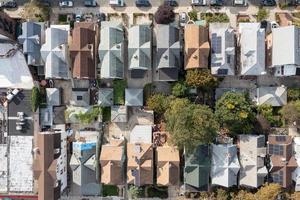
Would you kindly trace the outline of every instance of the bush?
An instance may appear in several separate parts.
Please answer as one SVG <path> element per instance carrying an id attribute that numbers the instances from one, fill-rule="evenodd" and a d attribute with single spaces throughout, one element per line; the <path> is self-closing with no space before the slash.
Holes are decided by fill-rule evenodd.
<path id="1" fill-rule="evenodd" d="M 264 20 L 268 17 L 269 13 L 265 8 L 259 8 L 259 10 L 257 14 L 257 21 L 259 21 L 259 22 Z"/>
<path id="2" fill-rule="evenodd" d="M 188 89 L 184 82 L 177 82 L 173 85 L 172 90 L 172 95 L 174 95 L 176 97 L 184 97 L 186 94 Z"/>
<path id="3" fill-rule="evenodd" d="M 124 80 L 115 80 L 113 81 L 114 97 L 114 104 L 117 105 L 124 105 L 125 103 L 125 89 L 127 86 L 127 82 Z"/>
<path id="4" fill-rule="evenodd" d="M 151 109 L 155 111 L 154 112 L 160 115 L 164 114 L 167 109 L 168 109 L 170 102 L 170 97 L 168 97 L 162 94 L 155 94 L 148 98 L 146 105 Z"/>
<path id="5" fill-rule="evenodd" d="M 203 18 L 205 19 L 207 23 L 212 23 L 216 22 L 223 23 L 228 23 L 229 21 L 229 20 L 228 16 L 224 13 L 213 13 L 215 14 L 209 13 L 205 13 L 207 14 L 204 14 Z"/>
<path id="6" fill-rule="evenodd" d="M 119 190 L 117 186 L 111 185 L 103 185 L 102 189 L 103 193 L 103 195 L 104 197 L 109 196 L 118 196 L 119 194 Z"/>
<path id="7" fill-rule="evenodd" d="M 195 21 L 197 21 L 197 17 L 198 19 L 197 14 L 197 12 L 194 8 L 192 11 L 188 12 L 188 17 L 189 15 L 190 20 Z"/>
<path id="8" fill-rule="evenodd" d="M 58 21 L 61 22 L 67 22 L 67 15 L 63 15 L 61 13 L 58 17 Z"/>
<path id="9" fill-rule="evenodd" d="M 35 112 L 36 112 L 36 111 L 40 104 L 40 93 L 38 88 L 37 87 L 33 87 L 32 90 L 31 103 L 32 107 L 32 111 Z"/>
<path id="10" fill-rule="evenodd" d="M 284 122 L 288 124 L 288 125 L 292 125 L 295 122 L 300 119 L 300 100 L 296 100 L 298 101 L 292 101 L 287 104 L 288 105 L 283 106 L 281 110 L 280 109 L 280 114 L 282 115 Z"/>
<path id="11" fill-rule="evenodd" d="M 288 88 L 287 93 L 287 100 L 290 101 L 295 101 L 300 99 L 300 89 L 298 88 Z"/>
<path id="12" fill-rule="evenodd" d="M 173 7 L 172 7 L 168 5 L 163 5 L 159 6 L 157 11 L 156 12 L 154 17 L 157 24 L 168 24 L 174 22 L 175 18 L 175 14 L 173 10 Z"/>
<path id="13" fill-rule="evenodd" d="M 258 114 L 259 114 L 265 118 L 270 124 L 270 125 L 275 126 L 276 126 L 276 127 L 281 125 L 280 120 L 277 120 L 276 116 L 274 116 L 274 111 L 272 106 L 267 104 L 264 104 L 257 107 Z"/>
<path id="14" fill-rule="evenodd" d="M 218 80 L 216 77 L 212 76 L 209 70 L 195 69 L 191 69 L 187 71 L 186 78 L 186 83 L 188 86 L 195 87 L 203 89 L 210 89 L 215 88 L 218 84 Z"/>
<path id="15" fill-rule="evenodd" d="M 82 113 L 76 114 L 76 118 L 82 123 L 85 124 L 89 124 L 93 122 L 101 113 L 102 115 L 102 108 L 98 106 L 93 106 L 91 110 L 91 111 L 84 113 Z"/>

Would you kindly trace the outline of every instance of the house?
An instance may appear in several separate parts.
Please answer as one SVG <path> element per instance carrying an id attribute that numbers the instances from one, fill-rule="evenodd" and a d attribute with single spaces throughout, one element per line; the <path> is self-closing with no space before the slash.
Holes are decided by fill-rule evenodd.
<path id="1" fill-rule="evenodd" d="M 100 35 L 101 37 L 99 47 L 99 56 L 101 64 L 101 72 L 100 74 L 101 78 L 110 79 L 124 79 L 124 33 L 122 25 L 119 23 L 111 22 L 107 22 L 103 21 L 105 22 L 101 22 L 101 31 Z"/>
<path id="2" fill-rule="evenodd" d="M 219 145 L 212 144 L 211 146 L 212 158 L 211 177 L 211 181 L 212 185 L 217 185 L 225 187 L 230 187 L 234 185 L 237 185 L 237 176 L 240 169 L 240 166 L 239 161 L 237 155 L 237 146 L 232 144 L 217 144 Z"/>
<path id="3" fill-rule="evenodd" d="M 113 98 L 114 94 L 113 93 L 113 88 L 100 88 L 98 92 L 98 105 L 105 107 L 108 107 L 113 105 Z"/>
<path id="4" fill-rule="evenodd" d="M 69 48 L 72 68 L 73 72 L 73 78 L 82 79 L 95 79 L 96 77 L 96 32 L 98 27 L 95 23 L 89 22 L 75 22 L 73 32 L 73 39 L 71 44 Z"/>
<path id="5" fill-rule="evenodd" d="M 267 169 L 264 162 L 266 154 L 265 137 L 264 135 L 239 135 L 239 141 L 240 163 L 241 166 L 239 176 L 239 184 L 243 186 L 253 188 L 257 188 L 263 185 L 265 177 L 268 173 Z"/>
<path id="6" fill-rule="evenodd" d="M 300 32 L 299 28 L 295 26 L 286 26 L 284 27 L 279 27 L 272 30 L 272 65 L 275 69 L 275 76 L 285 76 L 300 75 L 300 48 L 299 44 L 300 40 L 299 36 Z"/>
<path id="7" fill-rule="evenodd" d="M 270 156 L 271 167 L 270 172 L 269 170 L 273 182 L 276 183 L 280 184 L 283 188 L 287 188 L 291 186 L 292 186 L 293 182 L 292 181 L 292 173 L 297 167 L 297 163 L 293 154 L 293 142 L 291 137 L 286 135 L 269 135 L 268 138 L 268 153 Z"/>
<path id="8" fill-rule="evenodd" d="M 295 191 L 300 191 L 300 137 L 294 137 L 293 146 L 294 148 L 293 149 L 295 153 L 295 157 L 297 164 L 298 165 L 296 169 L 292 174 L 293 181 L 296 183 L 295 186 Z"/>
<path id="9" fill-rule="evenodd" d="M 18 38 L 19 44 L 20 42 L 23 46 L 23 52 L 27 57 L 27 61 L 28 65 L 39 66 L 43 65 L 43 64 L 40 51 L 42 42 L 42 34 L 44 31 L 44 24 L 40 23 L 32 22 L 25 22 L 23 23 L 22 24 L 22 33 Z"/>
<path id="10" fill-rule="evenodd" d="M 46 43 L 42 45 L 41 50 L 41 55 L 43 60 L 45 64 L 45 78 L 54 79 L 70 79 L 69 70 L 68 43 L 68 32 L 65 30 L 57 28 L 50 28 L 46 29 Z"/>
<path id="11" fill-rule="evenodd" d="M 257 90 L 256 99 L 257 105 L 261 105 L 266 104 L 270 105 L 274 107 L 283 106 L 287 104 L 287 88 L 284 86 L 280 86 L 278 87 L 258 87 Z"/>
<path id="12" fill-rule="evenodd" d="M 74 106 L 79 106 L 86 107 L 90 105 L 90 93 L 88 88 L 72 88 L 72 97 L 70 101 L 70 104 Z"/>
<path id="13" fill-rule="evenodd" d="M 33 79 L 26 62 L 25 58 L 23 54 L 20 50 L 17 44 L 18 43 L 13 42 L 10 40 L 6 39 L 2 39 L 0 42 L 0 75 L 1 73 L 0 80 L 0 88 L 15 88 L 31 90 L 34 85 L 33 84 Z"/>
<path id="14" fill-rule="evenodd" d="M 129 138 L 130 143 L 139 143 L 152 144 L 152 125 L 135 125 L 135 127 L 131 130 L 130 135 L 130 140 Z"/>
<path id="15" fill-rule="evenodd" d="M 152 185 L 153 183 L 153 151 L 152 144 L 146 144 L 142 143 L 130 144 L 128 142 L 127 147 L 127 183 L 129 184 L 133 184 L 138 187 L 146 185 Z"/>
<path id="16" fill-rule="evenodd" d="M 211 44 L 211 73 L 214 75 L 222 75 L 220 76 L 229 75 L 235 75 L 236 55 L 236 51 L 235 46 L 236 46 L 234 30 L 231 28 L 229 23 L 211 23 L 209 27 L 209 33 Z"/>
<path id="17" fill-rule="evenodd" d="M 184 39 L 185 43 L 184 50 L 184 67 L 186 70 L 189 69 L 202 68 L 207 69 L 208 67 L 208 59 L 210 48 L 209 42 L 208 39 L 208 30 L 206 27 L 197 25 L 195 24 L 187 24 L 186 26 L 185 24 L 184 35 Z"/>
<path id="18" fill-rule="evenodd" d="M 126 88 L 125 91 L 125 105 L 128 106 L 143 106 L 143 89 L 136 89 L 130 88 Z"/>
<path id="19" fill-rule="evenodd" d="M 60 195 L 60 186 L 58 176 L 60 172 L 56 170 L 59 168 L 59 163 L 58 159 L 60 155 L 61 142 L 60 139 L 60 133 L 48 132 L 41 132 L 36 135 L 35 140 L 37 144 L 34 150 L 35 157 L 33 167 L 34 172 L 34 176 L 38 183 L 38 198 L 45 200 L 55 200 L 59 199 Z"/>
<path id="20" fill-rule="evenodd" d="M 157 27 L 156 38 L 157 42 L 156 49 L 156 58 L 157 56 L 156 65 L 156 73 L 158 73 L 158 81 L 176 81 L 178 78 L 178 73 L 180 69 L 181 64 L 180 55 L 181 48 L 179 38 L 179 29 L 171 25 L 166 25 L 158 24 Z"/>
<path id="21" fill-rule="evenodd" d="M 239 37 L 240 49 L 240 75 L 247 76 L 254 76 L 261 75 L 265 74 L 265 30 L 261 28 L 260 27 L 260 23 L 239 23 L 239 31 L 240 39 Z"/>
<path id="22" fill-rule="evenodd" d="M 156 159 L 157 167 L 156 171 L 157 177 L 157 184 L 159 185 L 166 186 L 175 185 L 179 185 L 180 179 L 180 161 L 179 152 L 175 147 L 167 146 L 160 146 L 156 148 Z"/>
<path id="23" fill-rule="evenodd" d="M 132 26 L 128 31 L 128 67 L 130 71 L 130 74 L 132 78 L 143 78 L 147 70 L 151 70 L 152 66 L 152 31 L 150 26 L 148 25 L 135 25 L 137 26 Z"/>
<path id="24" fill-rule="evenodd" d="M 112 185 L 124 185 L 125 183 L 124 171 L 125 169 L 125 145 L 124 140 L 113 140 L 108 144 L 102 145 L 101 153 L 100 157 L 101 173 L 101 182 L 105 184 Z"/>
<path id="25" fill-rule="evenodd" d="M 127 108 L 126 106 L 112 106 L 111 109 L 111 122 L 118 123 L 126 123 L 128 121 L 128 117 Z"/>
<path id="26" fill-rule="evenodd" d="M 185 154 L 184 175 L 184 182 L 185 190 L 190 192 L 207 191 L 209 190 L 209 182 L 211 163 L 211 155 L 209 145 L 205 144 L 201 145 L 199 145 L 194 151 L 194 152 Z"/>

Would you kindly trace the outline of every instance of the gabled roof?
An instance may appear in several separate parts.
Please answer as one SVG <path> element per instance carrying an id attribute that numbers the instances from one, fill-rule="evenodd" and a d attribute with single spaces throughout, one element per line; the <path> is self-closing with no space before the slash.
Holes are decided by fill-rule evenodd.
<path id="1" fill-rule="evenodd" d="M 215 185 L 219 185 L 225 187 L 230 187 L 234 185 L 237 185 L 237 175 L 239 171 L 240 167 L 240 166 L 237 155 L 237 149 L 236 145 L 226 144 L 220 144 L 218 145 L 212 144 L 212 161 L 211 176 L 212 184 Z"/>
<path id="2" fill-rule="evenodd" d="M 113 88 L 100 88 L 98 92 L 98 105 L 106 107 L 108 106 L 112 106 L 113 104 Z"/>
<path id="3" fill-rule="evenodd" d="M 241 166 L 239 177 L 240 182 L 240 185 L 256 188 L 260 186 L 264 183 L 264 179 L 268 172 L 264 164 L 264 158 L 266 154 L 265 139 L 264 135 L 239 135 L 240 160 Z"/>
<path id="4" fill-rule="evenodd" d="M 259 105 L 268 104 L 274 106 L 282 106 L 287 104 L 287 88 L 284 86 L 280 86 L 278 87 L 261 87 L 257 88 L 257 104 Z"/>
<path id="5" fill-rule="evenodd" d="M 300 65 L 300 52 L 299 39 L 300 41 L 299 34 L 299 30 L 300 29 L 295 26 L 288 26 L 284 27 L 279 27 L 272 30 L 272 64 L 273 66 L 290 65 Z"/>
<path id="6" fill-rule="evenodd" d="M 151 69 L 151 59 L 152 51 L 151 53 L 152 37 L 152 31 L 149 25 L 138 25 L 131 27 L 128 31 L 128 63 L 129 69 L 137 69 L 146 70 Z"/>
<path id="7" fill-rule="evenodd" d="M 98 50 L 99 52 L 99 56 L 101 63 L 101 78 L 116 78 L 123 79 L 124 75 L 124 60 L 123 56 L 124 52 L 124 32 L 121 24 L 120 23 L 110 22 L 102 22 L 101 25 L 101 39 Z"/>
<path id="8" fill-rule="evenodd" d="M 209 27 L 211 46 L 211 73 L 214 75 L 235 75 L 235 63 L 236 65 L 235 59 L 236 61 L 235 54 L 235 36 L 234 31 L 230 26 L 228 23 L 211 23 Z"/>
<path id="9" fill-rule="evenodd" d="M 46 96 L 47 94 L 46 102 L 47 100 L 47 105 L 52 106 L 57 106 L 61 105 L 61 99 L 60 90 L 57 88 L 46 88 Z"/>
<path id="10" fill-rule="evenodd" d="M 67 53 L 68 49 L 68 33 L 66 30 L 55 28 L 48 28 L 46 31 L 46 43 L 42 45 L 41 50 L 41 55 L 45 63 L 45 77 L 48 78 L 57 78 L 68 79 L 69 77 L 69 72 L 68 74 L 69 69 Z"/>
<path id="11" fill-rule="evenodd" d="M 180 52 L 179 29 L 173 26 L 169 25 L 164 25 L 160 24 L 158 25 L 157 26 L 157 35 L 156 33 L 157 46 L 156 53 L 157 59 L 156 63 L 159 75 L 159 80 L 162 81 L 174 81 L 178 79 L 178 72 L 180 65 L 181 67 Z"/>
<path id="12" fill-rule="evenodd" d="M 18 37 L 19 42 L 23 44 L 23 52 L 27 55 L 27 59 L 28 65 L 31 65 L 38 66 L 43 64 L 41 58 L 40 50 L 41 46 L 41 33 L 43 30 L 42 24 L 41 23 L 31 22 L 25 22 L 23 23 L 22 24 L 22 33 L 23 34 Z"/>
<path id="13" fill-rule="evenodd" d="M 240 74 L 243 75 L 260 75 L 265 74 L 265 30 L 261 28 L 260 27 L 260 23 L 239 23 L 240 44 L 241 48 L 240 52 L 241 52 L 240 56 L 241 62 Z"/>
<path id="14" fill-rule="evenodd" d="M 96 61 L 95 63 L 96 57 L 96 29 L 99 27 L 95 23 L 89 22 L 77 22 L 74 24 L 73 35 L 73 39 L 71 44 L 69 48 L 70 51 L 71 63 L 73 67 L 73 78 L 84 79 L 94 79 L 96 76 Z"/>
<path id="15" fill-rule="evenodd" d="M 192 154 L 186 154 L 185 156 L 184 177 L 184 181 L 185 187 L 187 190 L 194 191 L 208 191 L 209 185 L 209 178 L 211 165 L 211 161 L 209 145 L 199 145 Z"/>
<path id="16" fill-rule="evenodd" d="M 135 126 L 130 133 L 130 143 L 139 143 L 152 144 L 152 126 L 150 125 L 135 125 Z"/>
<path id="17" fill-rule="evenodd" d="M 210 47 L 208 39 L 208 30 L 206 27 L 195 25 L 197 24 L 186 24 L 184 30 L 185 50 L 184 54 L 185 58 L 185 63 L 184 65 L 185 69 L 203 68 L 207 68 L 208 66 L 208 61 L 209 51 Z"/>
<path id="18" fill-rule="evenodd" d="M 178 185 L 180 180 L 180 161 L 179 152 L 175 147 L 167 146 L 156 147 L 157 159 L 157 184 L 166 186 L 173 185 Z"/>
<path id="19" fill-rule="evenodd" d="M 125 91 L 125 105 L 128 106 L 143 106 L 143 89 L 136 89 L 130 88 L 126 88 Z"/>

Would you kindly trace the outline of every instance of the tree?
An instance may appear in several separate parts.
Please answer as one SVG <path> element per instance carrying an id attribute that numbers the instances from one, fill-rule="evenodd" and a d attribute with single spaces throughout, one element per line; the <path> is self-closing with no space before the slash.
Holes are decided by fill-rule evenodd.
<path id="1" fill-rule="evenodd" d="M 188 15 L 190 19 L 190 20 L 195 21 L 197 21 L 198 16 L 197 15 L 197 10 L 194 9 L 192 10 L 189 12 L 188 11 Z"/>
<path id="2" fill-rule="evenodd" d="M 47 7 L 43 5 L 37 0 L 31 0 L 31 1 L 25 4 L 24 3 L 24 8 L 21 14 L 22 16 L 22 18 L 24 18 L 28 20 L 31 20 L 41 22 L 47 21 L 49 18 L 49 14 L 50 12 L 49 7 Z"/>
<path id="3" fill-rule="evenodd" d="M 239 190 L 237 194 L 231 193 L 231 199 L 234 200 L 256 200 L 254 194 L 253 194 L 250 192 L 248 192 L 244 190 Z"/>
<path id="4" fill-rule="evenodd" d="M 172 90 L 172 95 L 174 95 L 176 97 L 184 97 L 186 94 L 188 89 L 185 83 L 180 81 L 178 82 L 177 82 L 173 85 Z"/>
<path id="5" fill-rule="evenodd" d="M 37 112 L 36 111 L 40 104 L 40 92 L 38 88 L 37 87 L 33 87 L 32 90 L 31 100 L 32 110 L 33 112 Z"/>
<path id="6" fill-rule="evenodd" d="M 79 114 L 76 114 L 76 118 L 82 123 L 85 124 L 89 124 L 93 122 L 101 113 L 102 115 L 102 108 L 99 106 L 93 106 L 91 110 L 85 113 L 80 112 Z"/>
<path id="7" fill-rule="evenodd" d="M 298 101 L 292 101 L 287 104 L 288 105 L 283 106 L 281 110 L 280 109 L 280 114 L 281 114 L 285 122 L 289 125 L 291 125 L 298 120 L 299 120 L 300 116 L 300 100 L 296 100 Z"/>
<path id="8" fill-rule="evenodd" d="M 134 186 L 130 186 L 129 190 L 128 191 L 128 198 L 131 200 L 138 199 L 140 193 L 140 189 L 138 187 Z"/>
<path id="9" fill-rule="evenodd" d="M 214 192 L 214 196 L 215 200 L 227 200 L 229 198 L 228 195 L 227 191 L 223 189 L 219 188 Z"/>
<path id="10" fill-rule="evenodd" d="M 186 84 L 189 86 L 195 87 L 203 89 L 208 89 L 215 88 L 218 84 L 218 80 L 216 77 L 212 76 L 209 70 L 195 69 L 191 69 L 187 71 L 186 78 Z"/>
<path id="11" fill-rule="evenodd" d="M 274 117 L 273 113 L 273 109 L 272 105 L 266 104 L 264 104 L 257 107 L 257 109 L 258 113 L 264 117 L 269 123 L 273 125 L 276 124 L 277 121 L 276 120 Z"/>
<path id="12" fill-rule="evenodd" d="M 281 192 L 282 194 L 282 189 L 280 185 L 279 184 L 271 183 L 270 184 L 266 183 L 259 189 L 255 195 L 256 199 L 260 199 L 273 200 L 277 199 L 278 196 Z"/>
<path id="13" fill-rule="evenodd" d="M 160 115 L 164 114 L 167 109 L 169 106 L 170 97 L 165 96 L 167 95 L 159 94 L 155 94 L 151 96 L 150 96 L 147 101 L 146 104 L 149 108 L 149 109 L 154 110 L 154 112 Z"/>
<path id="14" fill-rule="evenodd" d="M 174 21 L 175 19 L 175 14 L 173 10 L 173 7 L 170 6 L 165 4 L 160 6 L 159 5 L 158 9 L 155 14 L 154 17 L 157 24 L 168 24 Z"/>
<path id="15" fill-rule="evenodd" d="M 166 125 L 166 129 L 170 132 L 171 138 L 171 142 L 180 149 L 184 148 L 189 152 L 193 149 L 200 144 L 207 143 L 211 143 L 215 139 L 219 125 L 214 116 L 213 112 L 208 106 L 196 104 L 191 103 L 188 99 L 175 99 L 170 102 L 170 106 L 165 114 Z"/>
<path id="16" fill-rule="evenodd" d="M 300 100 L 300 89 L 298 88 L 288 88 L 287 95 L 288 101 L 293 101 Z"/>
<path id="17" fill-rule="evenodd" d="M 244 134 L 251 133 L 253 129 L 253 125 L 255 120 L 255 115 L 253 111 L 253 106 L 250 100 L 246 95 L 242 93 L 231 92 L 227 92 L 216 102 L 215 113 L 221 125 L 229 130 L 229 134 L 233 136 L 237 134 Z"/>
<path id="18" fill-rule="evenodd" d="M 262 7 L 263 8 L 259 8 L 259 10 L 257 14 L 257 21 L 259 21 L 259 22 L 266 19 L 267 18 L 269 14 L 268 10 L 266 10 L 266 9 Z"/>

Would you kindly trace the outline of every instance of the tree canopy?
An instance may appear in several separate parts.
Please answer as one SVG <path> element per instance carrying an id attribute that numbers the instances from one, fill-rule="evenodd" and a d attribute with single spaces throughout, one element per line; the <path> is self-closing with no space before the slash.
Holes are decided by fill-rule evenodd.
<path id="1" fill-rule="evenodd" d="M 228 129 L 231 136 L 238 134 L 244 134 L 251 133 L 253 129 L 253 125 L 255 121 L 255 114 L 253 110 L 253 106 L 250 100 L 246 95 L 242 93 L 231 92 L 227 92 L 216 102 L 215 113 L 217 118 L 222 126 Z"/>
<path id="2" fill-rule="evenodd" d="M 266 199 L 273 200 L 277 199 L 277 197 L 282 191 L 282 189 L 280 185 L 279 184 L 271 183 L 270 184 L 266 183 L 257 191 L 255 195 L 256 199 Z"/>
<path id="3" fill-rule="evenodd" d="M 205 143 L 211 143 L 215 139 L 219 125 L 214 116 L 213 112 L 208 106 L 195 104 L 191 103 L 188 99 L 178 99 L 171 100 L 169 109 L 165 112 L 166 127 L 171 135 L 171 142 L 175 145 L 181 149 L 185 148 L 188 151 L 192 150 L 200 144 Z"/>
<path id="4" fill-rule="evenodd" d="M 174 21 L 175 19 L 175 14 L 173 10 L 173 7 L 170 6 L 165 4 L 160 6 L 159 5 L 158 9 L 155 14 L 154 17 L 157 24 L 168 24 Z"/>
<path id="5" fill-rule="evenodd" d="M 191 70 L 187 70 L 186 79 L 186 84 L 189 86 L 205 89 L 215 88 L 218 84 L 218 80 L 216 77 L 212 76 L 209 70 L 189 69 Z"/>
<path id="6" fill-rule="evenodd" d="M 283 106 L 281 110 L 280 109 L 280 113 L 287 124 L 290 125 L 299 120 L 300 116 L 300 100 L 296 100 L 298 101 L 292 101 L 287 104 L 288 105 Z"/>
<path id="7" fill-rule="evenodd" d="M 184 97 L 186 95 L 188 88 L 184 82 L 180 81 L 178 82 L 177 82 L 173 85 L 172 90 L 172 95 L 174 95 L 176 97 Z"/>
<path id="8" fill-rule="evenodd" d="M 167 109 L 169 105 L 170 99 L 171 98 L 167 96 L 162 94 L 154 94 L 148 98 L 146 104 L 149 108 L 150 109 L 154 111 L 156 113 L 160 115 L 164 114 Z"/>

